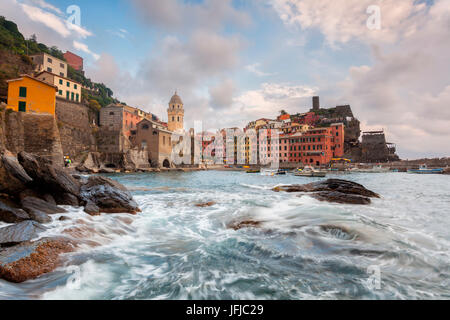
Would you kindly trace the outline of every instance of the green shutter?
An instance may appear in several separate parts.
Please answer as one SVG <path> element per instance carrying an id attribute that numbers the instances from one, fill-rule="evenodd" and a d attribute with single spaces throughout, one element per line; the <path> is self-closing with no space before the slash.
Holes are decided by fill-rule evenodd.
<path id="1" fill-rule="evenodd" d="M 21 97 L 26 98 L 27 94 L 27 88 L 25 87 L 20 87 L 19 92 L 19 97 Z"/>
<path id="2" fill-rule="evenodd" d="M 26 112 L 26 102 L 22 101 L 19 101 L 19 105 L 18 106 L 19 112 Z"/>
<path id="3" fill-rule="evenodd" d="M 70 97 L 70 93 L 68 90 L 66 93 L 66 98 L 68 101 Z"/>
<path id="4" fill-rule="evenodd" d="M 60 86 L 61 85 L 63 85 L 63 80 L 61 78 L 59 81 Z"/>
<path id="5" fill-rule="evenodd" d="M 70 87 L 70 82 L 67 82 L 67 87 Z"/>
<path id="6" fill-rule="evenodd" d="M 74 93 L 72 91 L 71 95 L 71 99 L 73 102 L 74 98 Z"/>
<path id="7" fill-rule="evenodd" d="M 79 102 L 79 94 L 76 94 L 76 102 Z"/>

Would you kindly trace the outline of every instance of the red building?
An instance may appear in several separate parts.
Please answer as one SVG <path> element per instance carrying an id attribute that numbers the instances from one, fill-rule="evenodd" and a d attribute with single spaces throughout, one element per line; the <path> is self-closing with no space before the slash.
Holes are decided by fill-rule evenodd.
<path id="1" fill-rule="evenodd" d="M 296 122 L 300 124 L 306 124 L 311 126 L 315 126 L 320 120 L 320 116 L 317 115 L 313 112 L 306 112 L 308 113 L 301 114 L 299 115 L 294 118 L 294 122 Z"/>
<path id="2" fill-rule="evenodd" d="M 328 164 L 332 158 L 344 156 L 344 125 L 340 123 L 324 128 L 317 128 L 309 130 L 302 134 L 298 133 L 290 135 L 284 135 L 280 140 L 281 149 L 280 151 L 282 160 L 286 160 L 286 148 L 288 151 L 288 161 L 317 166 Z"/>
<path id="3" fill-rule="evenodd" d="M 79 71 L 83 71 L 83 58 L 69 51 L 67 51 L 64 55 L 64 57 L 69 65 L 74 68 L 74 69 Z"/>

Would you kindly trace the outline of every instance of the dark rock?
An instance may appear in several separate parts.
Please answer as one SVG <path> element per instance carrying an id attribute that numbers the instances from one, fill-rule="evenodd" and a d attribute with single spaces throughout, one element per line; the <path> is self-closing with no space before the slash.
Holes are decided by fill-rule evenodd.
<path id="1" fill-rule="evenodd" d="M 195 204 L 196 207 L 208 207 L 212 206 L 216 204 L 217 203 L 213 201 L 209 201 L 211 202 L 199 203 Z"/>
<path id="2" fill-rule="evenodd" d="M 36 210 L 48 214 L 64 213 L 67 212 L 65 209 L 59 207 L 45 201 L 41 199 L 33 197 L 26 197 L 26 198 L 22 200 L 22 206 L 28 213 L 32 210 Z"/>
<path id="3" fill-rule="evenodd" d="M 46 230 L 46 228 L 36 222 L 32 221 L 25 221 L 20 223 L 1 228 L 0 229 L 0 245 L 8 245 L 15 244 L 31 240 L 37 237 L 39 233 Z"/>
<path id="4" fill-rule="evenodd" d="M 64 194 L 59 195 L 56 197 L 56 201 L 58 205 L 67 205 L 77 207 L 79 206 L 79 201 L 77 197 L 71 194 L 67 193 L 62 193 Z"/>
<path id="5" fill-rule="evenodd" d="M 36 191 L 36 190 L 31 189 L 28 189 L 24 190 L 20 193 L 18 198 L 21 200 L 19 201 L 21 201 L 27 197 L 31 197 L 42 198 L 42 194 Z"/>
<path id="6" fill-rule="evenodd" d="M 58 220 L 60 221 L 64 221 L 71 220 L 69 217 L 65 216 L 61 216 Z"/>
<path id="7" fill-rule="evenodd" d="M 35 278 L 41 275 L 52 271 L 59 266 L 60 261 L 59 257 L 63 253 L 74 251 L 74 244 L 67 239 L 61 238 L 46 238 L 33 242 L 27 241 L 15 246 L 0 251 L 0 277 L 8 281 L 18 283 Z"/>
<path id="8" fill-rule="evenodd" d="M 228 225 L 228 228 L 236 230 L 236 231 L 240 229 L 253 227 L 252 228 L 260 228 L 262 223 L 260 221 L 246 220 L 245 221 L 233 222 Z"/>
<path id="9" fill-rule="evenodd" d="M 57 205 L 56 201 L 52 195 L 50 194 L 46 194 L 41 198 L 47 202 L 52 204 Z"/>
<path id="10" fill-rule="evenodd" d="M 26 220 L 30 220 L 30 216 L 23 210 L 19 208 L 17 208 L 7 201 L 3 199 L 0 199 L 0 221 L 8 223 L 14 223 L 21 222 Z"/>
<path id="11" fill-rule="evenodd" d="M 92 202 L 89 202 L 85 205 L 84 210 L 87 214 L 94 216 L 95 215 L 100 215 L 100 209 L 97 205 Z"/>
<path id="12" fill-rule="evenodd" d="M 20 152 L 18 156 L 18 160 L 27 173 L 34 181 L 35 185 L 45 189 L 51 190 L 58 193 L 69 193 L 78 196 L 80 189 L 80 183 L 69 174 L 61 167 L 52 163 L 51 161 L 41 157 L 35 156 L 25 152 Z"/>
<path id="13" fill-rule="evenodd" d="M 357 195 L 341 193 L 342 192 L 323 191 L 321 192 L 313 193 L 311 196 L 316 199 L 321 201 L 325 201 L 344 204 L 359 204 L 361 205 L 370 204 L 371 202 L 370 198 Z"/>
<path id="14" fill-rule="evenodd" d="M 131 195 L 124 186 L 117 182 L 107 178 L 98 176 L 90 176 L 86 184 L 82 185 L 80 196 L 83 201 L 87 204 L 91 202 L 97 206 L 100 212 L 107 213 L 129 213 L 134 214 L 141 211 L 133 199 Z"/>
<path id="15" fill-rule="evenodd" d="M 12 195 L 16 195 L 25 190 L 28 183 L 32 182 L 32 178 L 27 174 L 22 166 L 18 163 L 16 158 L 8 153 L 8 154 L 4 153 L 0 158 L 0 193 L 4 193 Z"/>
<path id="16" fill-rule="evenodd" d="M 379 198 L 380 196 L 376 193 L 355 182 L 338 179 L 327 179 L 329 180 L 315 182 L 303 185 L 291 185 L 275 187 L 273 190 L 277 192 L 281 191 L 290 192 L 313 192 L 312 197 L 322 201 L 328 201 L 340 203 L 361 204 L 369 204 L 371 197 Z"/>
<path id="17" fill-rule="evenodd" d="M 52 222 L 52 220 L 47 214 L 36 209 L 30 209 L 28 212 L 28 214 L 32 220 L 36 221 L 43 224 Z"/>
<path id="18" fill-rule="evenodd" d="M 103 173 L 110 174 L 115 173 L 115 170 L 114 169 L 102 167 L 102 168 L 99 169 L 99 173 Z"/>

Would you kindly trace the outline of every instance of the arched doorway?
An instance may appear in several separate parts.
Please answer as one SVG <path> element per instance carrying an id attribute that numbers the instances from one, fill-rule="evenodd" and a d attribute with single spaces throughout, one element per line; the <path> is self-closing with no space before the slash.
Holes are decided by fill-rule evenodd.
<path id="1" fill-rule="evenodd" d="M 169 160 L 165 159 L 163 162 L 163 167 L 166 168 L 170 168 L 170 164 Z"/>

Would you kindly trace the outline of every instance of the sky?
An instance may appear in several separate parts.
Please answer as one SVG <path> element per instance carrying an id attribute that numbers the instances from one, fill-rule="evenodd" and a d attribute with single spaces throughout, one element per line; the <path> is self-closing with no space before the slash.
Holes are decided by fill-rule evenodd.
<path id="1" fill-rule="evenodd" d="M 128 104 L 153 113 L 166 121 L 168 101 L 176 90 L 184 102 L 186 127 L 192 127 L 195 120 L 202 120 L 204 129 L 246 126 L 249 121 L 264 117 L 275 118 L 282 109 L 290 113 L 305 112 L 311 108 L 311 96 L 319 94 L 322 107 L 350 104 L 356 117 L 360 120 L 363 130 L 385 130 L 389 142 L 396 143 L 398 153 L 402 159 L 450 156 L 450 0 L 148 0 L 0 0 L 0 14 L 17 23 L 21 32 L 27 37 L 36 34 L 39 42 L 78 54 L 85 59 L 86 76 L 97 82 L 103 82 L 113 90 L 115 97 Z M 79 19 L 74 19 L 73 5 L 80 9 Z"/>

